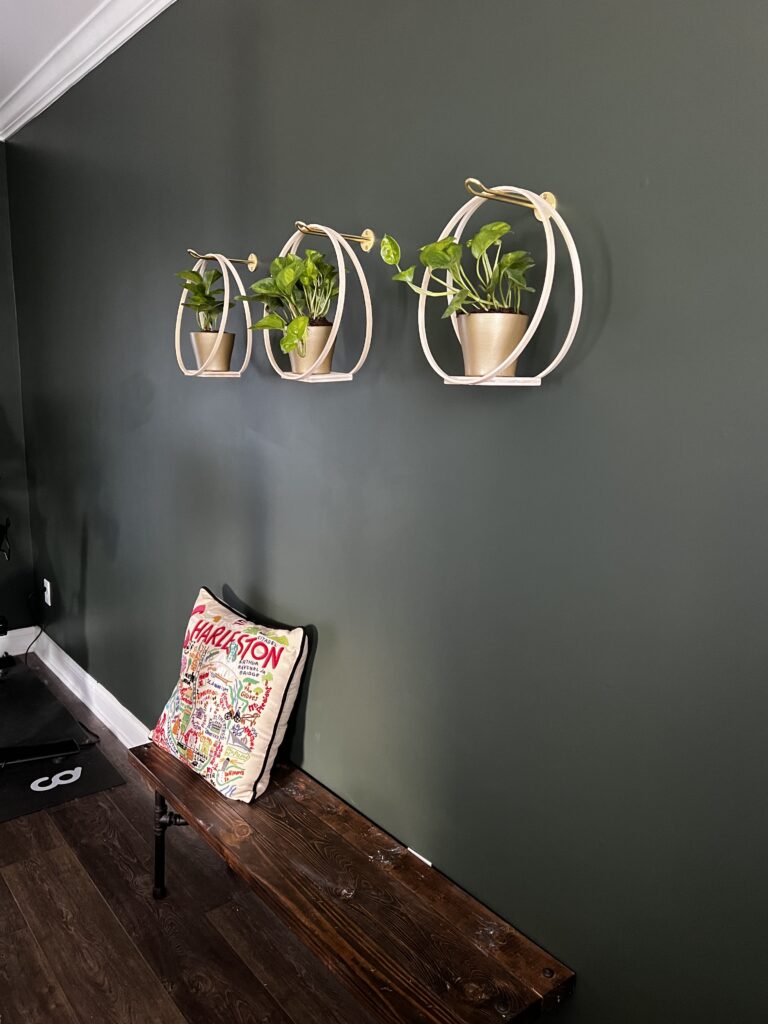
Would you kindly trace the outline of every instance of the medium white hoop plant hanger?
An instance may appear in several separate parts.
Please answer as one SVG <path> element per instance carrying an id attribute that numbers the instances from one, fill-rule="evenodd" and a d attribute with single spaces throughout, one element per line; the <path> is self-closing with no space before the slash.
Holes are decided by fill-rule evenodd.
<path id="1" fill-rule="evenodd" d="M 475 178 L 468 178 L 464 184 L 473 197 L 459 209 L 446 225 L 439 237 L 444 238 L 452 235 L 458 243 L 470 218 L 486 201 L 494 200 L 532 208 L 537 219 L 541 221 L 545 236 L 547 251 L 545 273 L 538 304 L 525 332 L 515 349 L 494 368 L 483 376 L 473 377 L 447 374 L 435 359 L 429 344 L 425 322 L 426 294 L 419 294 L 418 322 L 421 344 L 426 358 L 432 368 L 446 384 L 478 386 L 536 386 L 560 364 L 570 348 L 578 328 L 583 304 L 583 284 L 580 260 L 572 235 L 556 208 L 556 197 L 550 193 L 539 195 L 518 186 L 497 186 L 487 188 Z M 558 227 L 570 259 L 574 285 L 574 300 L 571 321 L 561 348 L 548 366 L 535 377 L 503 377 L 499 375 L 522 354 L 532 339 L 544 315 L 551 293 L 555 270 L 555 245 L 551 221 Z M 427 267 L 421 282 L 421 288 L 427 290 L 432 274 Z M 455 313 L 450 318 L 457 339 L 459 334 Z M 452 277 L 448 274 L 447 279 L 450 285 Z"/>
<path id="2" fill-rule="evenodd" d="M 364 252 L 370 252 L 376 239 L 371 229 L 366 229 L 359 235 L 344 234 L 326 226 L 296 221 L 297 231 L 287 240 L 280 253 L 280 257 L 296 253 L 304 235 L 313 234 L 327 236 L 333 248 L 339 273 L 339 290 L 332 329 L 322 350 L 310 367 L 302 373 L 284 371 L 279 365 L 275 357 L 269 330 L 263 331 L 266 354 L 273 369 L 282 379 L 311 383 L 325 383 L 351 381 L 367 359 L 371 344 L 373 322 L 371 297 L 366 277 L 359 260 L 349 241 L 357 242 Z M 365 313 L 365 333 L 360 356 L 351 371 L 320 374 L 315 372 L 331 351 L 341 325 L 346 295 L 346 272 L 345 253 L 349 258 L 356 273 L 362 293 Z"/>
<path id="3" fill-rule="evenodd" d="M 192 269 L 196 272 L 203 272 L 208 261 L 216 261 L 221 269 L 224 289 L 222 318 L 213 347 L 201 366 L 194 371 L 186 367 L 181 350 L 181 326 L 188 289 L 183 289 L 178 308 L 175 327 L 175 349 L 177 362 L 184 376 L 211 378 L 238 378 L 242 376 L 250 362 L 252 350 L 251 313 L 247 302 L 242 302 L 246 327 L 246 345 L 242 364 L 238 370 L 216 371 L 208 369 L 218 353 L 225 330 L 229 313 L 229 304 L 231 291 L 230 274 L 234 280 L 240 295 L 245 297 L 246 293 L 241 279 L 233 264 L 237 262 L 247 264 L 249 270 L 253 272 L 257 269 L 258 259 L 252 252 L 247 259 L 231 259 L 221 254 L 210 253 L 203 255 L 189 248 L 188 253 L 198 259 Z"/>

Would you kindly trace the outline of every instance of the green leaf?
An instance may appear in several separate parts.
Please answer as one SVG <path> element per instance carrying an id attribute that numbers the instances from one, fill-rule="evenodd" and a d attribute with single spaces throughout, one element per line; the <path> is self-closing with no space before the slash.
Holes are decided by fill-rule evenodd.
<path id="1" fill-rule="evenodd" d="M 300 276 L 300 280 L 305 286 L 310 286 L 317 280 L 320 275 L 317 262 L 308 255 L 304 262 L 303 268 Z"/>
<path id="2" fill-rule="evenodd" d="M 276 279 L 279 272 L 287 267 L 302 265 L 304 261 L 295 254 L 290 253 L 284 256 L 278 257 L 273 260 L 270 266 L 270 275 Z"/>
<path id="3" fill-rule="evenodd" d="M 501 258 L 499 262 L 499 266 L 503 272 L 513 269 L 521 271 L 523 273 L 535 265 L 535 262 L 529 252 L 523 250 L 505 253 Z"/>
<path id="4" fill-rule="evenodd" d="M 184 270 L 175 274 L 178 277 L 187 282 L 201 286 L 203 285 L 203 280 L 201 276 L 198 272 L 190 270 Z"/>
<path id="5" fill-rule="evenodd" d="M 420 260 L 423 265 L 431 269 L 451 269 L 460 263 L 463 248 L 452 237 L 448 237 L 422 247 L 420 251 Z"/>
<path id="6" fill-rule="evenodd" d="M 395 266 L 399 264 L 401 253 L 400 246 L 396 239 L 388 234 L 384 234 L 380 244 L 380 252 L 382 260 L 387 264 Z"/>
<path id="7" fill-rule="evenodd" d="M 304 342 L 309 324 L 309 318 L 306 316 L 300 316 L 291 321 L 285 329 L 285 333 L 281 343 L 281 348 L 283 352 L 290 352 Z"/>
<path id="8" fill-rule="evenodd" d="M 490 297 L 494 296 L 502 277 L 502 269 L 499 261 L 493 269 L 486 288 L 487 295 Z"/>
<path id="9" fill-rule="evenodd" d="M 286 327 L 286 334 L 294 336 L 302 342 L 305 338 L 309 324 L 309 319 L 307 315 L 303 315 L 293 319 Z"/>
<path id="10" fill-rule="evenodd" d="M 270 266 L 270 273 L 274 278 L 280 270 L 297 262 L 302 262 L 296 254 L 290 253 L 283 256 L 275 257 Z"/>
<path id="11" fill-rule="evenodd" d="M 335 268 L 327 261 L 321 252 L 313 249 L 306 249 L 304 256 L 304 262 L 305 272 L 315 276 L 319 275 L 324 276 L 330 273 L 335 272 Z"/>
<path id="12" fill-rule="evenodd" d="M 413 265 L 393 275 L 392 280 L 405 282 L 409 284 L 413 282 L 416 266 Z"/>
<path id="13" fill-rule="evenodd" d="M 281 294 L 274 279 L 270 276 L 255 282 L 251 285 L 251 290 L 254 294 L 254 298 L 259 299 L 263 301 L 269 298 L 279 298 Z"/>
<path id="14" fill-rule="evenodd" d="M 456 293 L 451 301 L 442 315 L 443 319 L 449 318 L 455 313 L 462 309 L 469 296 L 469 292 L 465 289 L 461 289 Z"/>
<path id="15" fill-rule="evenodd" d="M 477 233 L 470 239 L 466 243 L 475 259 L 479 259 L 487 250 L 491 245 L 497 242 L 512 229 L 507 222 L 492 222 L 481 227 Z"/>
<path id="16" fill-rule="evenodd" d="M 218 280 L 222 278 L 222 272 L 217 268 L 213 268 L 206 271 L 203 275 L 203 280 L 206 290 L 210 292 L 214 283 Z"/>
<path id="17" fill-rule="evenodd" d="M 258 322 L 253 324 L 251 328 L 253 330 L 266 329 L 285 329 L 285 323 L 283 318 L 276 313 L 271 313 L 261 318 Z"/>
<path id="18" fill-rule="evenodd" d="M 281 268 L 276 275 L 275 280 L 279 290 L 285 295 L 289 296 L 300 276 L 303 265 L 303 261 L 299 261 L 301 264 L 301 268 L 295 264 L 287 265 Z"/>

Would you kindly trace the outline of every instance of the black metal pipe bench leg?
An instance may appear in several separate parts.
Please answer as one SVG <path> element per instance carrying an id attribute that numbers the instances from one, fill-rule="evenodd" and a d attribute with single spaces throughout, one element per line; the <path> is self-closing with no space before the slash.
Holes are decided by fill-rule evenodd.
<path id="1" fill-rule="evenodd" d="M 155 791 L 154 816 L 154 870 L 153 897 L 158 900 L 166 897 L 165 876 L 165 834 L 167 829 L 172 826 L 185 826 L 187 823 L 181 815 L 169 809 L 166 801 L 160 792 Z"/>

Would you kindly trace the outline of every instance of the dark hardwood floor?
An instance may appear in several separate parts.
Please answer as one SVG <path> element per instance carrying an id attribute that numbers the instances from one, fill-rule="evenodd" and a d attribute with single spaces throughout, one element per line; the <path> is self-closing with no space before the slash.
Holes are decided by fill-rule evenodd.
<path id="1" fill-rule="evenodd" d="M 32 654 L 29 660 L 78 719 L 101 736 L 101 748 L 126 779 L 126 785 L 0 825 L 0 1023 L 7 1024 L 268 1024 L 370 1024 L 368 1015 L 326 969 L 223 864 L 190 829 L 172 829 L 168 837 L 168 899 L 158 902 L 151 897 L 152 796 L 128 765 L 125 748 Z"/>

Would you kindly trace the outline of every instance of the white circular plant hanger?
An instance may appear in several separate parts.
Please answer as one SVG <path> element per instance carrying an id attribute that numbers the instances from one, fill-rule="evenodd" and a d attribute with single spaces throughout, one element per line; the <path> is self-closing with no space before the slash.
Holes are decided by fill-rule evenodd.
<path id="1" fill-rule="evenodd" d="M 421 344 L 426 358 L 433 370 L 448 384 L 462 385 L 519 386 L 539 386 L 542 379 L 556 368 L 570 349 L 579 324 L 583 301 L 583 285 L 580 261 L 573 238 L 563 219 L 553 206 L 537 194 L 516 186 L 495 186 L 491 191 L 519 196 L 529 201 L 539 215 L 545 235 L 547 256 L 544 280 L 536 309 L 521 340 L 512 352 L 490 371 L 482 376 L 473 377 L 446 374 L 436 360 L 429 345 L 425 322 L 426 294 L 419 294 L 418 322 Z M 574 300 L 572 318 L 564 341 L 558 353 L 546 368 L 537 377 L 503 377 L 498 375 L 522 355 L 538 328 L 550 297 L 555 269 L 555 244 L 550 220 L 554 221 L 565 243 L 570 259 L 574 285 Z M 473 197 L 459 209 L 446 225 L 439 237 L 444 238 L 452 235 L 455 241 L 460 242 L 464 230 L 469 220 L 482 204 L 488 201 L 488 197 Z M 431 270 L 426 268 L 420 286 L 426 291 L 432 275 Z M 459 337 L 455 313 L 450 317 L 454 332 Z M 448 273 L 447 278 L 450 285 L 453 277 Z"/>
<path id="2" fill-rule="evenodd" d="M 339 271 L 339 291 L 334 319 L 331 331 L 323 349 L 313 364 L 303 373 L 284 371 L 276 361 L 269 330 L 263 331 L 266 354 L 273 369 L 282 379 L 315 383 L 350 381 L 366 361 L 370 349 L 372 334 L 372 302 L 366 278 L 359 260 L 348 241 L 336 230 L 313 223 L 310 227 L 316 232 L 326 234 L 333 247 Z M 346 295 L 346 268 L 344 252 L 349 256 L 358 278 L 364 302 L 366 326 L 364 340 L 360 356 L 351 371 L 316 374 L 315 371 L 331 351 L 341 325 Z M 279 257 L 296 253 L 306 234 L 298 229 L 288 240 L 281 251 Z"/>
<path id="3" fill-rule="evenodd" d="M 252 349 L 251 324 L 251 313 L 247 302 L 242 302 L 246 326 L 246 348 L 243 362 L 239 370 L 215 371 L 207 369 L 218 352 L 225 330 L 229 312 L 230 286 L 229 273 L 231 273 L 237 285 L 240 295 L 246 295 L 240 276 L 229 259 L 221 254 L 209 254 L 204 258 L 199 259 L 193 267 L 193 271 L 202 273 L 208 260 L 216 260 L 221 270 L 224 284 L 223 312 L 221 322 L 213 348 L 201 366 L 195 370 L 188 369 L 184 362 L 181 350 L 181 325 L 188 289 L 183 289 L 178 308 L 175 329 L 175 347 L 177 363 L 185 376 L 213 378 L 240 378 L 245 371 L 250 361 Z"/>

